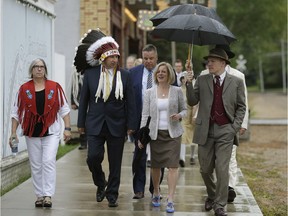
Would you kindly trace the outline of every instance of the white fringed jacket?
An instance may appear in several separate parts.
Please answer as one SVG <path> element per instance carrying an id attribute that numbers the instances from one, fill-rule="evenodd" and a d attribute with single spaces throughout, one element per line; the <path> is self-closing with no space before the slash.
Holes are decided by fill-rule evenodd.
<path id="1" fill-rule="evenodd" d="M 180 87 L 173 86 L 171 85 L 169 89 L 168 102 L 167 119 L 169 119 L 168 128 L 169 134 L 171 138 L 175 138 L 181 136 L 183 133 L 183 129 L 181 125 L 181 121 L 172 121 L 170 117 L 173 114 L 179 114 L 183 117 L 186 117 L 187 108 L 182 91 Z M 141 127 L 145 126 L 147 121 L 148 116 L 151 116 L 150 126 L 149 124 L 150 133 L 149 134 L 152 140 L 156 140 L 158 134 L 159 112 L 157 105 L 157 86 L 155 85 L 150 89 L 146 90 L 144 97 L 142 114 L 141 123 Z"/>

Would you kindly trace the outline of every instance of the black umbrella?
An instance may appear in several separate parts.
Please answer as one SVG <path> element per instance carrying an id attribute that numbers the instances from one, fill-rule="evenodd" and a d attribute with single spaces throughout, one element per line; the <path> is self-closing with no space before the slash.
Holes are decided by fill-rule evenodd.
<path id="1" fill-rule="evenodd" d="M 207 45 L 226 44 L 228 45 L 232 42 L 236 40 L 235 36 L 231 33 L 227 27 L 218 21 L 205 16 L 194 14 L 187 15 L 176 15 L 169 18 L 154 28 L 154 29 L 151 33 L 153 36 L 171 41 L 182 42 L 190 44 L 201 45 Z"/>
<path id="2" fill-rule="evenodd" d="M 132 165 L 132 172 L 135 173 L 135 171 L 139 165 L 140 162 L 143 154 L 144 153 L 146 148 L 145 148 L 147 144 L 151 141 L 151 137 L 149 135 L 150 130 L 149 127 L 150 122 L 151 118 L 149 115 L 145 126 L 139 129 L 138 134 L 138 139 L 144 147 L 143 149 L 140 149 L 137 144 L 137 146 L 135 150 L 134 159 Z"/>
<path id="3" fill-rule="evenodd" d="M 150 130 L 149 127 L 150 122 L 151 118 L 151 116 L 148 116 L 148 118 L 145 126 L 141 128 L 140 129 L 138 132 L 138 137 L 139 141 L 143 144 L 142 145 L 146 146 L 151 140 L 150 136 L 149 135 Z"/>
<path id="4" fill-rule="evenodd" d="M 156 26 L 160 24 L 169 18 L 176 15 L 191 15 L 189 14 L 200 15 L 205 16 L 218 21 L 224 25 L 225 26 L 221 19 L 216 12 L 215 9 L 206 7 L 202 5 L 196 4 L 183 4 L 179 5 L 175 5 L 168 8 L 160 12 L 150 19 L 152 22 L 154 26 Z M 188 60 L 192 60 L 193 46 L 189 42 Z"/>
<path id="5" fill-rule="evenodd" d="M 77 72 L 84 72 L 82 71 L 90 67 L 92 67 L 87 63 L 86 58 L 86 53 L 89 47 L 95 42 L 106 35 L 98 28 L 99 29 L 93 30 L 89 30 L 80 41 L 80 44 L 77 48 L 76 46 L 76 51 L 74 59 L 74 63 L 73 63 L 76 68 Z"/>
<path id="6" fill-rule="evenodd" d="M 215 10 L 216 9 L 209 8 L 201 5 L 195 4 L 183 4 L 179 5 L 175 5 L 161 11 L 149 20 L 151 20 L 153 24 L 153 26 L 157 26 L 158 25 L 167 19 L 171 17 L 176 15 L 193 14 L 201 15 L 206 16 L 210 18 L 214 19 L 222 23 L 222 21 L 220 17 L 217 14 Z"/>

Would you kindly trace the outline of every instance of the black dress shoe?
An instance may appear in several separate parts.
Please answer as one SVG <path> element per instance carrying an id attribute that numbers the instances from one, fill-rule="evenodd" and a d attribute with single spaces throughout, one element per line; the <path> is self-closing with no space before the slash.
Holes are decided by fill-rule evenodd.
<path id="1" fill-rule="evenodd" d="M 140 199 L 144 198 L 144 193 L 142 192 L 138 192 L 134 194 L 133 199 Z"/>
<path id="2" fill-rule="evenodd" d="M 77 149 L 82 150 L 87 149 L 87 146 L 81 146 L 83 145 L 79 146 L 79 148 Z"/>
<path id="3" fill-rule="evenodd" d="M 210 211 L 213 207 L 214 201 L 211 199 L 207 198 L 205 201 L 205 209 L 206 211 Z"/>
<path id="4" fill-rule="evenodd" d="M 98 186 L 96 194 L 96 198 L 97 202 L 102 202 L 105 197 L 105 187 L 106 187 L 108 182 L 105 180 L 105 185 L 103 186 Z"/>
<path id="5" fill-rule="evenodd" d="M 151 166 L 151 161 L 149 160 L 147 160 L 146 165 L 149 169 Z"/>
<path id="6" fill-rule="evenodd" d="M 97 202 L 102 202 L 105 197 L 105 187 L 102 187 L 98 186 L 96 194 L 96 198 Z"/>
<path id="7" fill-rule="evenodd" d="M 113 199 L 110 199 L 108 202 L 108 206 L 111 207 L 117 207 L 118 205 L 117 200 Z"/>
<path id="8" fill-rule="evenodd" d="M 179 163 L 181 167 L 185 167 L 185 162 L 183 160 L 179 160 Z"/>
<path id="9" fill-rule="evenodd" d="M 227 216 L 227 212 L 226 214 L 223 208 L 219 208 L 215 210 L 215 216 Z"/>
<path id="10" fill-rule="evenodd" d="M 228 203 L 230 203 L 234 202 L 234 200 L 236 197 L 236 193 L 234 189 L 235 188 L 229 187 L 228 192 L 228 201 L 227 199 Z"/>
<path id="11" fill-rule="evenodd" d="M 190 158 L 190 165 L 195 165 L 196 163 L 195 159 L 194 158 Z"/>

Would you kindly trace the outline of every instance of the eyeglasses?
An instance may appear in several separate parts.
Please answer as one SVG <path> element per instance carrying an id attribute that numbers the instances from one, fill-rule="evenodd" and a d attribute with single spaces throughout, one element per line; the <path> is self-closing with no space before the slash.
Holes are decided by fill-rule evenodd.
<path id="1" fill-rule="evenodd" d="M 42 69 L 44 69 L 46 67 L 42 65 L 34 65 L 33 68 Z"/>

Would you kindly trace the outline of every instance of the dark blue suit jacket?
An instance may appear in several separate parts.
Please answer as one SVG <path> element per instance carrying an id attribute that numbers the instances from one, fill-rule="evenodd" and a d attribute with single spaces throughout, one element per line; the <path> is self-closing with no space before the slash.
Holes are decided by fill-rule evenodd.
<path id="1" fill-rule="evenodd" d="M 144 68 L 144 65 L 142 64 L 140 65 L 139 65 L 130 69 L 131 76 L 132 82 L 133 87 L 135 95 L 136 111 L 137 131 L 140 127 L 141 119 L 143 103 L 142 99 L 142 80 Z"/>
<path id="2" fill-rule="evenodd" d="M 113 85 L 109 98 L 105 103 L 102 97 L 98 99 L 97 103 L 95 102 L 96 98 L 95 95 L 97 90 L 100 77 L 100 72 L 101 66 L 97 66 L 86 70 L 85 69 L 83 85 L 81 92 L 78 114 L 78 122 L 77 124 L 78 128 L 85 128 L 86 135 L 99 135 L 101 131 L 103 125 L 106 120 L 106 122 L 110 132 L 113 136 L 120 137 L 126 136 L 128 129 L 136 130 L 136 109 L 134 92 L 131 81 L 130 74 L 127 70 L 120 69 L 123 86 L 123 92 L 124 98 L 121 100 L 115 98 L 115 86 L 116 76 L 114 76 Z"/>

